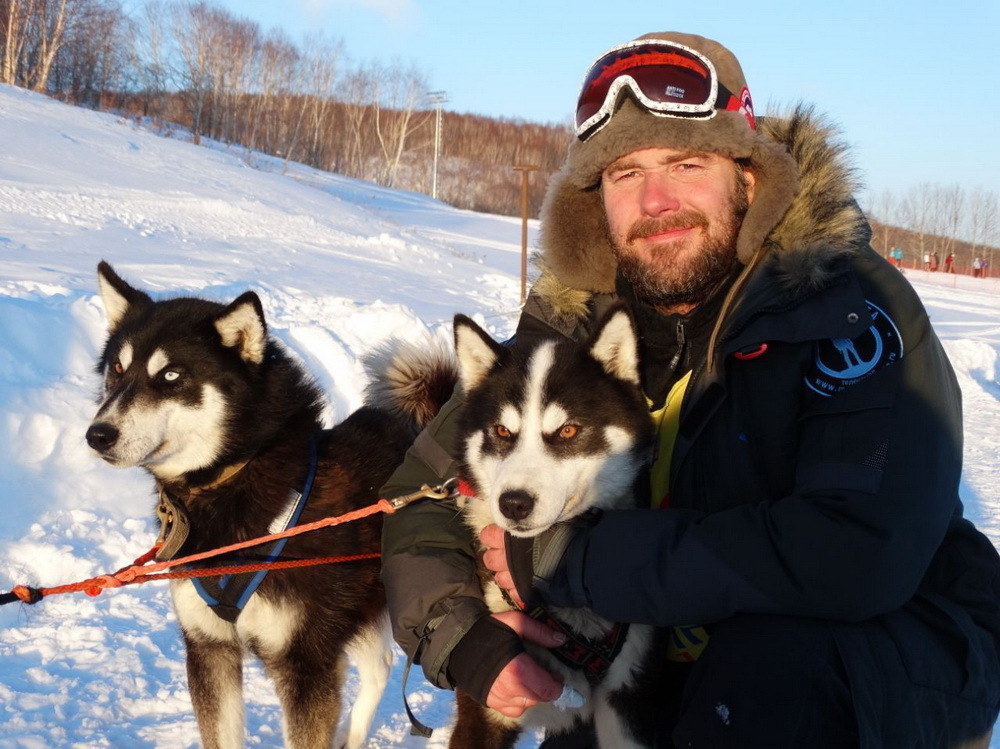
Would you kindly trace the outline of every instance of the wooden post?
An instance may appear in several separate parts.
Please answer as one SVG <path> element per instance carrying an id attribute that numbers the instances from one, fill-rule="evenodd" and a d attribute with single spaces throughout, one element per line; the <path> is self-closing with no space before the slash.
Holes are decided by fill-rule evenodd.
<path id="1" fill-rule="evenodd" d="M 528 231 L 527 227 L 528 215 L 528 178 L 530 172 L 538 169 L 539 167 L 535 165 L 515 165 L 513 170 L 520 171 L 522 175 L 521 196 L 522 234 L 521 279 L 520 302 L 523 305 L 526 299 L 527 271 L 527 241 Z"/>

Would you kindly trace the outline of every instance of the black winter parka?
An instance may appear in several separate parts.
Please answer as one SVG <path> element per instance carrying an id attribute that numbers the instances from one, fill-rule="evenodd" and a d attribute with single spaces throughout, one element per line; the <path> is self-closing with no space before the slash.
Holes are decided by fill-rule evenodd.
<path id="1" fill-rule="evenodd" d="M 704 354 L 693 361 L 672 459 L 669 509 L 608 512 L 572 545 L 559 580 L 577 581 L 548 589 L 554 604 L 587 606 L 611 620 L 665 625 L 711 624 L 740 613 L 768 613 L 848 622 L 879 620 L 896 643 L 912 677 L 990 706 L 1000 701 L 1000 558 L 988 539 L 963 518 L 958 490 L 962 461 L 961 397 L 953 371 L 920 301 L 904 276 L 872 250 L 859 212 L 845 232 L 810 230 L 823 241 L 773 243 L 726 301 Z M 436 685 L 451 687 L 467 669 L 462 638 L 488 614 L 477 587 L 474 543 L 453 505 L 426 502 L 386 519 L 382 571 L 397 639 Z M 595 292 L 566 304 L 567 292 L 550 274 L 535 285 L 518 326 L 518 337 L 562 335 L 583 339 L 616 294 Z M 448 478 L 455 469 L 451 440 L 458 395 L 417 442 L 385 490 L 389 495 Z M 947 673 L 923 667 L 915 620 L 941 635 L 932 645 L 952 651 L 956 668 Z M 852 683 L 874 666 L 849 636 L 840 646 Z M 507 662 L 489 663 L 488 653 L 511 653 L 486 647 L 476 665 L 494 675 Z M 821 184 L 798 199 L 822 203 L 826 194 Z"/>

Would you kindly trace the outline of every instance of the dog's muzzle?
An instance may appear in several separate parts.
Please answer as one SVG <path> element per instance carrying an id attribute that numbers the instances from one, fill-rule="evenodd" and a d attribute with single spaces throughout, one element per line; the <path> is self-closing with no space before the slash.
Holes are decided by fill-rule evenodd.
<path id="1" fill-rule="evenodd" d="M 107 422 L 96 422 L 89 427 L 86 433 L 86 440 L 89 446 L 98 453 L 103 455 L 117 443 L 120 437 L 120 433 L 117 427 Z"/>

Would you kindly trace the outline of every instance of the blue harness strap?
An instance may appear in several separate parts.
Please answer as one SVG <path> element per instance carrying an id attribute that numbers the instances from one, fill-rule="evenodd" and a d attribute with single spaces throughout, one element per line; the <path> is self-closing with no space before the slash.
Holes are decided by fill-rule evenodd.
<path id="1" fill-rule="evenodd" d="M 234 623 L 250 598 L 268 574 L 268 569 L 254 572 L 249 572 L 191 579 L 196 591 L 217 616 L 228 622 Z M 301 493 L 292 488 L 283 513 L 275 518 L 269 527 L 269 533 L 279 533 L 297 525 L 311 492 L 318 465 L 318 448 L 315 436 L 310 439 L 310 463 L 304 487 Z M 266 563 L 278 560 L 288 540 L 283 538 L 262 546 L 252 552 L 243 552 L 234 559 L 230 557 L 225 563 L 241 562 Z"/>

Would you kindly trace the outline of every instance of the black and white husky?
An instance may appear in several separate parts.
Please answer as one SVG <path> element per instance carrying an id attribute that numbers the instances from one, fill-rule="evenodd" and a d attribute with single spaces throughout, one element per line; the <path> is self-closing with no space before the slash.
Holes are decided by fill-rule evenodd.
<path id="1" fill-rule="evenodd" d="M 157 301 L 129 285 L 102 261 L 97 270 L 110 333 L 97 366 L 105 381 L 98 411 L 86 435 L 89 445 L 109 464 L 124 467 L 141 466 L 153 475 L 160 494 L 161 558 L 175 558 L 212 549 L 360 508 L 377 500 L 376 491 L 400 461 L 417 429 L 451 393 L 455 365 L 432 354 L 408 357 L 414 371 L 402 383 L 425 383 L 404 393 L 383 382 L 379 394 L 384 403 L 362 407 L 333 429 L 321 429 L 322 396 L 296 363 L 268 335 L 260 299 L 249 291 L 227 305 L 190 297 Z M 364 741 L 392 666 L 391 641 L 376 558 L 323 566 L 171 582 L 171 593 L 186 645 L 189 686 L 203 744 L 210 749 L 244 747 L 243 656 L 247 649 L 261 659 L 282 703 L 286 745 L 295 749 L 332 747 L 341 713 L 341 694 L 347 657 L 359 668 L 360 687 L 341 746 L 357 749 Z M 374 518 L 296 536 L 281 547 L 255 547 L 243 553 L 240 562 L 378 553 L 381 522 Z M 386 359 L 371 368 L 396 366 Z"/>
<path id="2" fill-rule="evenodd" d="M 458 431 L 463 477 L 472 489 L 464 510 L 467 522 L 476 533 L 491 522 L 518 537 L 532 537 L 559 523 L 598 509 L 636 507 L 633 486 L 649 458 L 654 428 L 640 387 L 636 331 L 630 315 L 622 306 L 611 309 L 587 343 L 577 344 L 566 339 L 548 340 L 530 346 L 498 344 L 466 316 L 455 317 L 455 336 L 461 384 L 467 396 Z M 554 608 L 529 612 L 564 630 L 571 637 L 566 647 L 552 651 L 528 646 L 534 656 L 583 697 L 582 707 L 560 707 L 546 702 L 529 709 L 519 721 L 513 721 L 459 693 L 458 717 L 451 741 L 452 747 L 513 747 L 523 725 L 540 725 L 555 733 L 572 728 L 575 722 L 593 720 L 601 747 L 617 748 L 653 746 L 657 708 L 649 683 L 657 677 L 648 657 L 659 634 L 650 626 L 618 626 L 585 609 Z M 482 577 L 487 603 L 495 613 L 514 608 L 488 574 Z"/>

